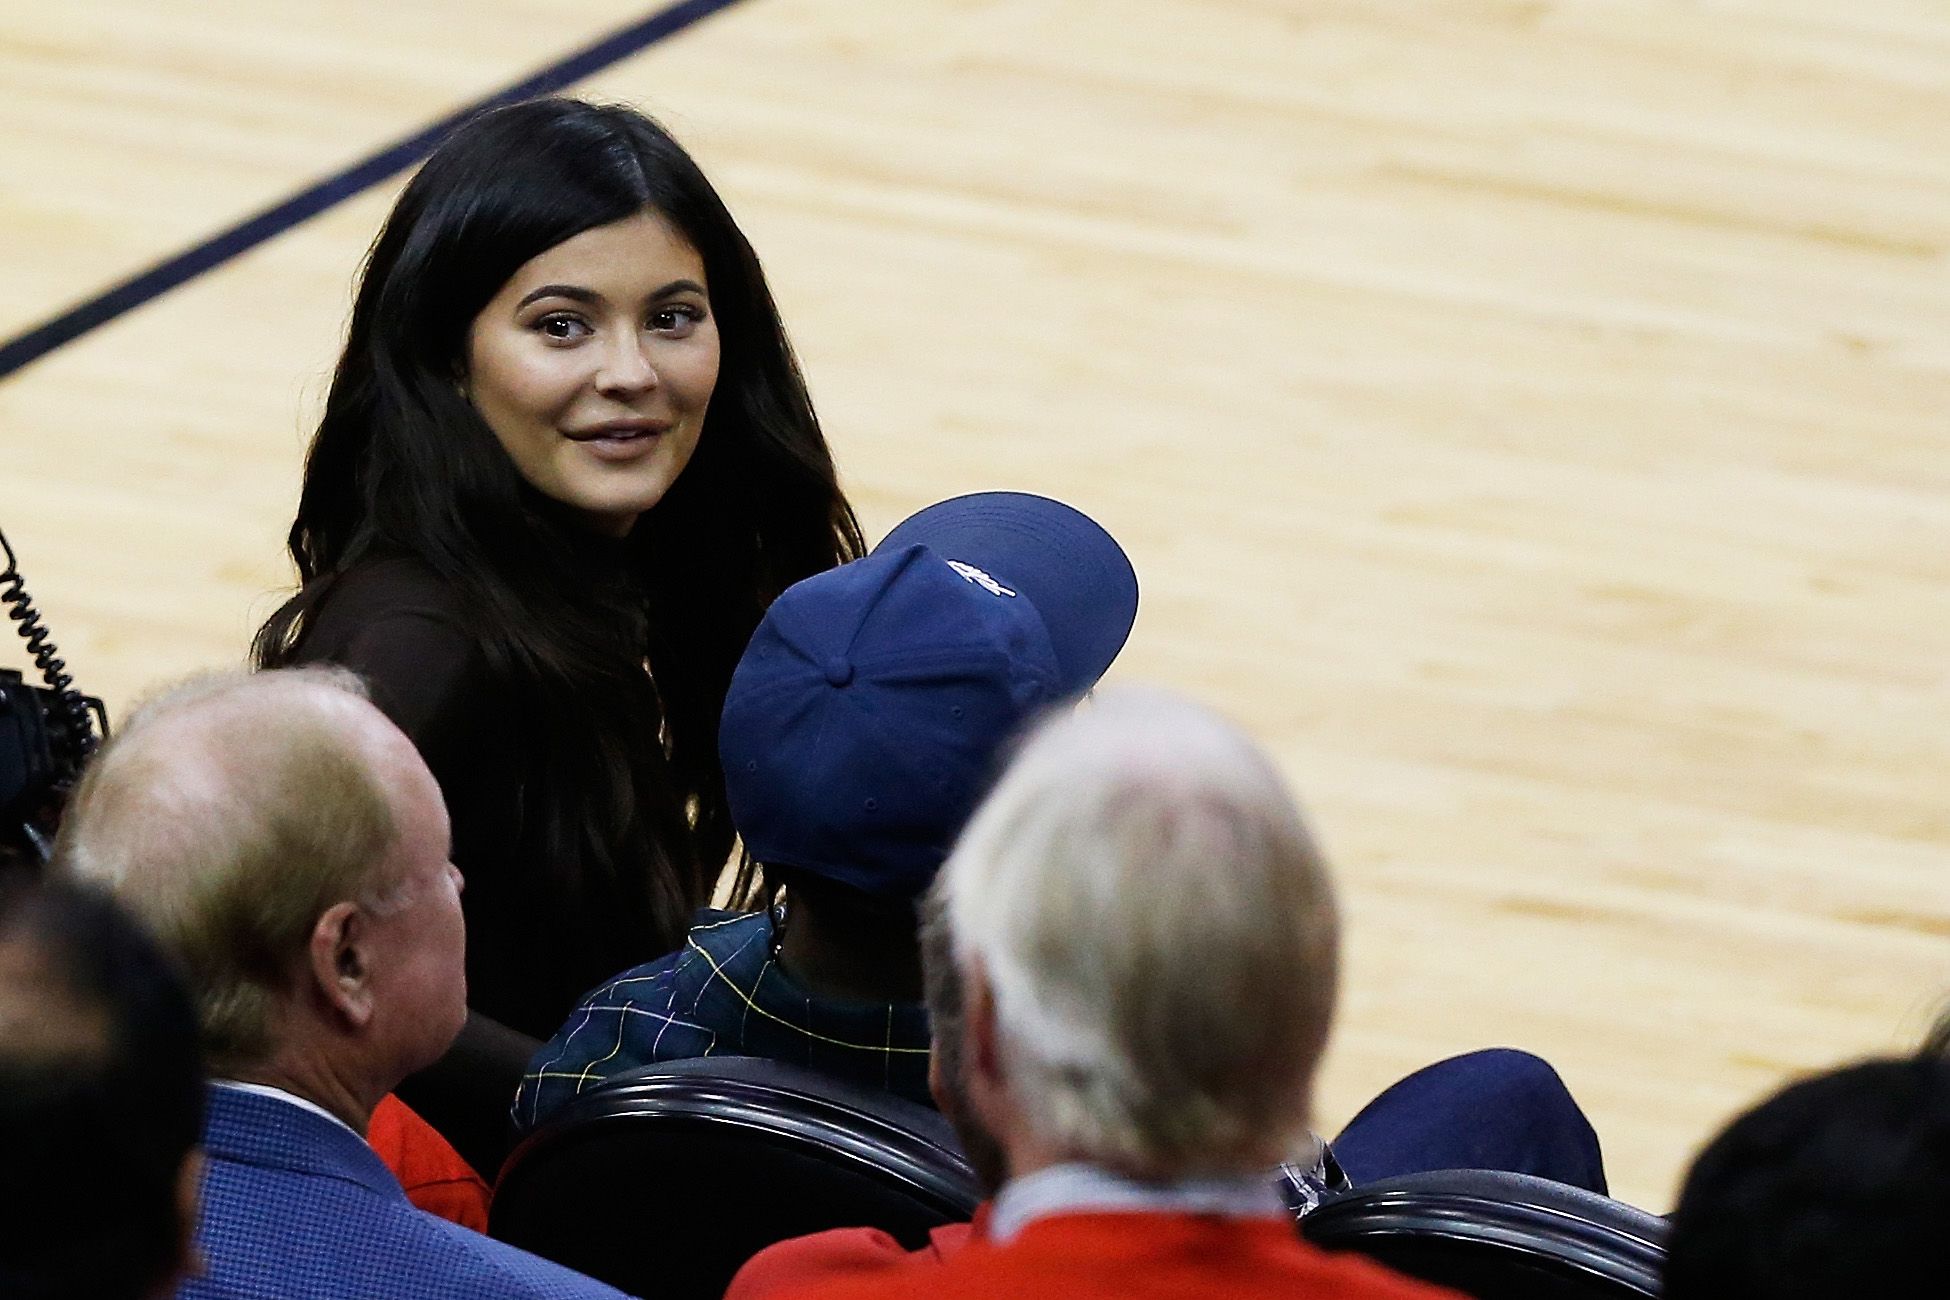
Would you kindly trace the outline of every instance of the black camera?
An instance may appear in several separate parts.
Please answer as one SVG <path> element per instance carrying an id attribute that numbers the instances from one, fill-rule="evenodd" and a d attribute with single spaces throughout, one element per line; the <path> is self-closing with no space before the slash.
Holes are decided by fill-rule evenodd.
<path id="1" fill-rule="evenodd" d="M 31 685 L 21 672 L 0 668 L 0 868 L 41 866 L 46 862 L 65 799 L 107 726 L 102 701 L 77 692 L 26 591 L 11 547 L 0 533 L 0 553 L 5 563 L 0 572 L 0 605 L 26 641 L 28 653 L 46 685 Z"/>

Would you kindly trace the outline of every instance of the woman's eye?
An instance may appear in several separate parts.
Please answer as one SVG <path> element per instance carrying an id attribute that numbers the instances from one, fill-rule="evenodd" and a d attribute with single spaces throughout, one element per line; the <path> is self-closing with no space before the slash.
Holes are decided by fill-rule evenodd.
<path id="1" fill-rule="evenodd" d="M 538 319 L 532 327 L 550 340 L 567 341 L 582 337 L 591 332 L 586 322 L 573 315 L 561 313 L 551 313 Z"/>
<path id="2" fill-rule="evenodd" d="M 652 312 L 647 321 L 647 329 L 667 336 L 680 338 L 689 334 L 703 317 L 703 310 L 693 306 L 680 304 L 659 308 Z"/>

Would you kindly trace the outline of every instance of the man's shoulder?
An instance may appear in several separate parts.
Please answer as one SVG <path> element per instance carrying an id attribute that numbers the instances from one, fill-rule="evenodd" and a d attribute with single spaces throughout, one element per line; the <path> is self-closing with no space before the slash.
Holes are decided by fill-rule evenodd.
<path id="1" fill-rule="evenodd" d="M 769 910 L 742 911 L 705 907 L 693 914 L 687 936 L 688 944 L 718 949 L 741 946 L 754 935 L 768 941 L 772 933 L 773 917 Z"/>
<path id="2" fill-rule="evenodd" d="M 723 968 L 728 962 L 750 967 L 763 965 L 771 956 L 775 931 L 775 918 L 770 910 L 734 911 L 706 908 L 694 914 L 680 958 L 686 954 L 706 956 L 711 967 Z"/>
<path id="3" fill-rule="evenodd" d="M 615 1300 L 623 1294 L 607 1285 L 508 1244 L 416 1210 L 427 1230 L 441 1238 L 456 1258 L 466 1257 L 472 1266 L 463 1272 L 457 1268 L 456 1276 L 465 1278 L 467 1295 L 528 1300 Z"/>
<path id="4" fill-rule="evenodd" d="M 765 913 L 731 913 L 707 909 L 696 914 L 683 948 L 610 978 L 583 998 L 555 1034 L 531 1059 L 514 1100 L 511 1117 L 524 1133 L 540 1124 L 582 1092 L 615 1075 L 654 1063 L 711 1055 L 719 1047 L 720 1033 L 735 1033 L 737 1016 L 728 1011 L 723 997 L 706 996 L 706 990 L 742 988 L 751 981 L 745 967 L 748 951 L 770 952 L 770 921 Z"/>
<path id="5" fill-rule="evenodd" d="M 695 1020 L 700 1012 L 708 1014 L 709 1000 L 701 1006 L 695 995 L 724 986 L 732 1001 L 742 1003 L 735 991 L 744 990 L 770 957 L 773 936 L 772 919 L 768 911 L 738 912 L 704 909 L 695 914 L 682 948 L 616 976 L 585 999 L 585 1005 L 654 1004 L 660 1011 L 679 1011 L 684 1019 Z"/>
<path id="6" fill-rule="evenodd" d="M 374 1297 L 412 1297 L 416 1300 L 460 1300 L 465 1296 L 504 1300 L 614 1300 L 621 1293 L 571 1271 L 413 1207 L 398 1191 L 377 1189 L 330 1173 L 256 1166 L 213 1160 L 206 1178 L 198 1238 L 205 1271 L 180 1292 L 186 1300 L 262 1292 L 267 1288 L 328 1300 L 370 1300 Z"/>
<path id="7" fill-rule="evenodd" d="M 943 1256 L 937 1248 L 910 1252 L 886 1231 L 863 1227 L 834 1229 L 777 1242 L 756 1254 L 739 1269 L 726 1293 L 725 1300 L 767 1300 L 831 1282 L 877 1277 L 887 1272 L 939 1264 Z"/>
<path id="8" fill-rule="evenodd" d="M 728 966 L 742 967 L 770 952 L 771 919 L 767 912 L 734 912 L 707 908 L 695 913 L 682 947 L 622 972 L 595 988 L 583 999 L 579 1009 L 657 1002 L 663 1008 L 671 989 L 683 985 L 712 983 L 725 977 Z"/>
<path id="9" fill-rule="evenodd" d="M 1136 1213 L 1075 1215 L 1042 1221 L 1010 1243 L 975 1242 L 942 1261 L 927 1277 L 926 1289 L 942 1294 L 998 1294 L 1068 1300 L 1155 1300 L 1192 1294 L 1217 1300 L 1271 1300 L 1305 1294 L 1318 1300 L 1462 1300 L 1457 1294 L 1410 1279 L 1360 1257 L 1326 1254 L 1301 1241 L 1288 1222 L 1255 1220 L 1216 1225 L 1210 1217 Z M 889 1300 L 914 1294 L 916 1279 L 907 1269 L 878 1267 L 808 1278 L 808 1285 L 767 1291 L 761 1300 Z"/>
<path id="10" fill-rule="evenodd" d="M 375 1271 L 376 1280 L 394 1276 L 400 1295 L 474 1297 L 484 1300 L 618 1300 L 622 1292 L 555 1263 L 403 1203 L 396 1203 L 387 1209 L 396 1232 L 379 1234 L 379 1239 L 397 1242 L 403 1249 Z M 347 1297 L 373 1294 L 369 1282 L 344 1290 Z"/>

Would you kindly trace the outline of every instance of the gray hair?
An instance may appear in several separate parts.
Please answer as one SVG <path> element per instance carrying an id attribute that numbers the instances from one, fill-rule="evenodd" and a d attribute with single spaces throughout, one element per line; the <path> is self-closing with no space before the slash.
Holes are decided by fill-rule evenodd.
<path id="1" fill-rule="evenodd" d="M 1062 1150 L 1143 1176 L 1172 1176 L 1268 1167 L 1307 1135 L 1313 1075 L 1328 1033 L 1336 987 L 1338 926 L 1326 870 L 1294 803 L 1272 763 L 1241 732 L 1189 701 L 1158 692 L 1122 690 L 1038 726 L 969 825 L 943 871 L 942 888 L 959 965 L 982 970 L 993 993 L 1004 1071 L 1038 1137 Z"/>
<path id="2" fill-rule="evenodd" d="M 304 668 L 254 674 L 211 674 L 188 680 L 145 703 L 93 760 L 68 809 L 56 847 L 55 871 L 113 892 L 182 963 L 195 996 L 207 1060 L 218 1072 L 263 1062 L 274 1049 L 277 1011 L 320 914 L 343 900 L 380 900 L 399 882 L 388 875 L 398 834 L 394 810 L 348 708 L 370 709 L 361 679 L 341 669 Z"/>

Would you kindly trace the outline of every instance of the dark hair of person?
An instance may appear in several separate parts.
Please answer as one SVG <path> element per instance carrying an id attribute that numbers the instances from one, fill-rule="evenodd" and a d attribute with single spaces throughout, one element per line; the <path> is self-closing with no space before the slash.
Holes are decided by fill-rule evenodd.
<path id="1" fill-rule="evenodd" d="M 695 163 L 662 127 L 630 108 L 546 98 L 476 117 L 441 145 L 407 186 L 367 257 L 344 347 L 306 463 L 299 509 L 287 541 L 303 585 L 258 631 L 253 656 L 261 668 L 292 662 L 312 614 L 340 574 L 374 554 L 415 555 L 465 596 L 490 671 L 533 710 L 524 720 L 539 738 L 525 806 L 559 810 L 559 824 L 536 827 L 541 856 L 564 872 L 606 875 L 602 895 L 632 896 L 651 930 L 674 947 L 734 843 L 715 740 L 728 678 L 767 604 L 790 583 L 860 555 L 865 548 L 756 255 Z M 631 582 L 592 583 L 584 530 L 525 482 L 462 390 L 471 322 L 522 264 L 576 234 L 649 211 L 666 218 L 700 253 L 720 341 L 720 370 L 702 435 L 688 467 L 621 545 Z M 598 881 L 569 877 L 556 883 L 574 900 Z"/>
<path id="2" fill-rule="evenodd" d="M 777 863 L 761 863 L 753 874 L 764 901 L 777 905 L 783 896 L 788 911 L 793 899 L 808 903 L 848 928 L 890 934 L 904 943 L 911 943 L 918 928 L 918 899 L 879 896 L 808 870 Z"/>
<path id="3" fill-rule="evenodd" d="M 177 1196 L 186 1160 L 199 1141 L 204 1097 L 195 1012 L 177 974 L 145 934 L 107 898 L 79 889 L 15 877 L 0 884 L 0 1137 L 12 1193 L 0 1222 L 0 1293 L 14 1300 L 41 1297 L 135 1297 L 152 1295 L 184 1269 L 188 1242 Z"/>
<path id="4" fill-rule="evenodd" d="M 1830 1300 L 1836 1296 L 1909 1296 L 1942 1274 L 1944 1224 L 1950 1221 L 1950 1061 L 1921 1055 L 1912 1058 L 1863 1062 L 1792 1085 L 1735 1120 L 1696 1160 L 1672 1217 L 1664 1295 L 1672 1300 Z"/>

